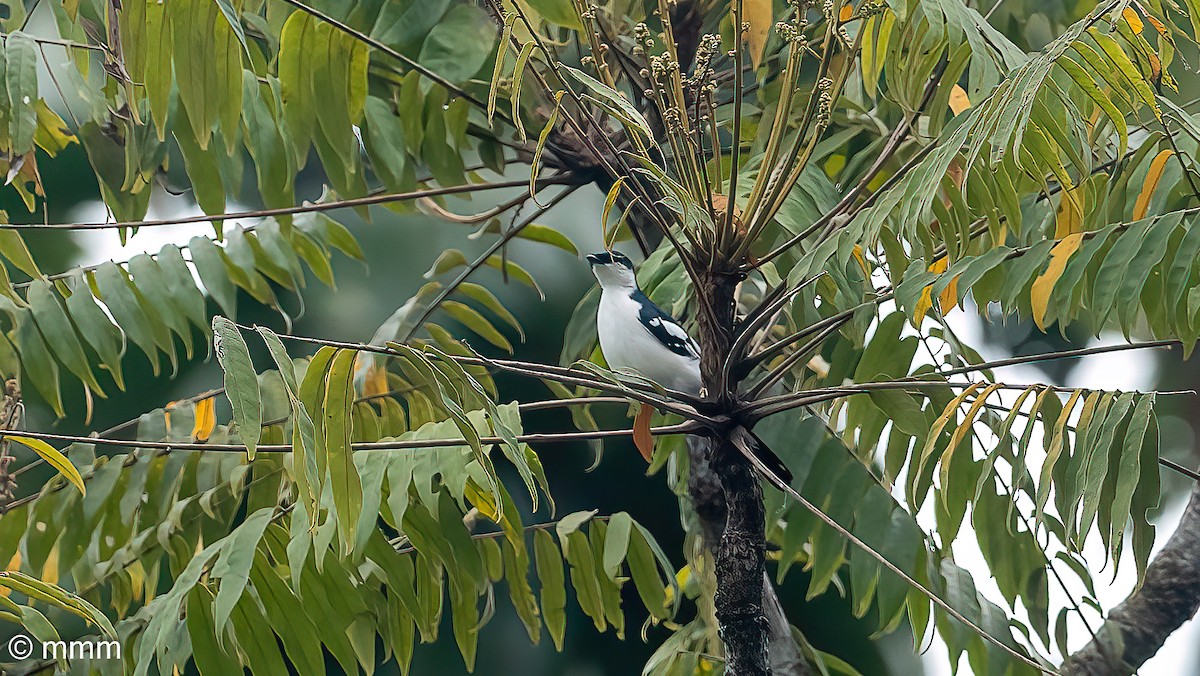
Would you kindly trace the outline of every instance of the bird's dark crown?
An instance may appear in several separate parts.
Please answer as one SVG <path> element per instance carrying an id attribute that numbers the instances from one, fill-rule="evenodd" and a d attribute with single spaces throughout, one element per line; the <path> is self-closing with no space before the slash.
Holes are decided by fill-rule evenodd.
<path id="1" fill-rule="evenodd" d="M 586 258 L 592 266 L 601 265 L 610 265 L 615 264 L 624 266 L 632 270 L 634 266 L 631 260 L 625 255 L 615 251 L 611 252 L 606 251 L 597 253 L 588 254 Z"/>

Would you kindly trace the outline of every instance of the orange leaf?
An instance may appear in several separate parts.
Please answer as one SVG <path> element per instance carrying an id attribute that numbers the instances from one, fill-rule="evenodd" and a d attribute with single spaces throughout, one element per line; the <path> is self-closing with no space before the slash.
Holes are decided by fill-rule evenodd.
<path id="1" fill-rule="evenodd" d="M 1066 187 L 1062 193 L 1056 219 L 1055 237 L 1061 239 L 1069 235 L 1081 232 L 1083 228 L 1083 205 L 1080 198 L 1081 186 Z"/>
<path id="2" fill-rule="evenodd" d="M 1144 29 L 1144 23 L 1133 8 L 1127 6 L 1122 13 L 1123 17 L 1135 34 L 1141 34 Z"/>
<path id="3" fill-rule="evenodd" d="M 639 411 L 635 417 L 633 429 L 633 441 L 644 459 L 649 463 L 654 453 L 654 443 L 651 431 L 651 419 L 655 409 L 647 404 L 641 404 Z"/>
<path id="4" fill-rule="evenodd" d="M 194 426 L 192 432 L 192 437 L 198 441 L 207 441 L 214 430 L 216 422 L 215 419 L 215 397 L 209 397 L 196 403 L 194 411 Z"/>
<path id="5" fill-rule="evenodd" d="M 952 89 L 948 100 L 948 104 L 955 116 L 970 108 L 972 105 L 967 94 L 963 88 L 956 84 Z"/>
<path id="6" fill-rule="evenodd" d="M 957 285 L 959 278 L 957 274 L 943 290 L 939 297 L 939 306 L 943 315 L 947 314 L 958 305 L 958 292 Z"/>
<path id="7" fill-rule="evenodd" d="M 854 17 L 854 6 L 848 2 L 842 6 L 839 12 L 839 21 L 844 23 L 850 20 Z"/>
<path id="8" fill-rule="evenodd" d="M 1031 288 L 1031 304 L 1034 321 L 1040 330 L 1045 331 L 1045 319 L 1052 290 L 1064 271 L 1066 263 L 1079 247 L 1083 238 L 1083 233 L 1075 233 L 1066 237 L 1052 248 L 1050 252 L 1051 259 L 1045 272 L 1034 281 Z"/>
<path id="9" fill-rule="evenodd" d="M 1168 148 L 1158 153 L 1150 165 L 1141 191 L 1136 200 L 1133 215 L 1133 220 L 1139 220 L 1145 217 L 1149 207 L 1149 202 L 1163 174 L 1167 160 L 1173 155 L 1173 151 Z"/>

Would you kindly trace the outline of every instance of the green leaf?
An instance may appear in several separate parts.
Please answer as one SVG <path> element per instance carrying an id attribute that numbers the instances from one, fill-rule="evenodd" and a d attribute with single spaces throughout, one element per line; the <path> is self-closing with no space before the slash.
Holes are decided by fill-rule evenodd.
<path id="1" fill-rule="evenodd" d="M 251 56 L 239 17 L 238 11 L 230 4 L 229 0 L 215 0 L 221 12 L 228 23 L 230 28 L 236 36 L 239 42 L 246 51 L 247 56 Z"/>
<path id="2" fill-rule="evenodd" d="M 538 294 L 540 300 L 545 300 L 545 295 L 530 273 L 517 263 L 511 260 L 507 260 L 498 254 L 489 257 L 486 262 L 488 266 L 501 271 L 507 278 L 514 279 L 519 282 L 532 289 Z"/>
<path id="3" fill-rule="evenodd" d="M 648 140 L 653 138 L 651 127 L 635 106 L 620 93 L 612 89 L 584 72 L 564 64 L 560 67 L 598 97 L 603 106 L 628 127 L 631 127 L 643 134 Z"/>
<path id="4" fill-rule="evenodd" d="M 566 619 L 565 611 L 566 597 L 565 579 L 561 554 L 552 537 L 545 531 L 540 529 L 535 532 L 534 541 L 535 561 L 541 587 L 540 592 L 542 615 L 545 619 L 545 623 L 557 650 L 562 651 Z"/>
<path id="5" fill-rule="evenodd" d="M 451 82 L 463 83 L 479 72 L 493 51 L 497 33 L 495 25 L 484 11 L 472 5 L 456 5 L 432 28 L 426 37 L 417 60 L 425 67 Z"/>
<path id="6" fill-rule="evenodd" d="M 168 13 L 173 41 L 174 63 L 180 101 L 186 111 L 196 142 L 200 149 L 207 150 L 214 129 L 219 121 L 226 143 L 226 149 L 229 154 L 240 140 L 240 120 L 242 105 L 241 51 L 238 47 L 237 38 L 229 24 L 221 15 L 217 3 L 206 0 L 176 0 Z"/>
<path id="7" fill-rule="evenodd" d="M 476 310 L 460 302 L 448 300 L 442 302 L 441 308 L 449 315 L 486 340 L 493 345 L 511 354 L 513 351 L 511 343 L 485 318 Z"/>
<path id="8" fill-rule="evenodd" d="M 17 435 L 6 434 L 4 438 L 21 444 L 31 449 L 50 465 L 56 469 L 60 474 L 79 490 L 81 494 L 87 494 L 83 479 L 75 465 L 69 461 L 65 455 L 44 441 L 39 439 Z"/>
<path id="9" fill-rule="evenodd" d="M 534 9 L 541 17 L 550 22 L 566 27 L 582 31 L 583 27 L 574 6 L 570 0 L 528 0 L 528 5 Z"/>
<path id="10" fill-rule="evenodd" d="M 1141 467 L 1140 462 L 1146 435 L 1153 412 L 1154 394 L 1148 394 L 1138 398 L 1129 422 L 1124 440 L 1121 446 L 1117 477 L 1115 481 L 1115 492 L 1111 505 L 1112 522 L 1111 524 L 1110 551 L 1115 560 L 1117 553 L 1117 545 L 1125 529 L 1125 525 L 1131 514 L 1131 503 L 1137 486 L 1143 472 L 1157 472 L 1157 467 Z"/>
<path id="11" fill-rule="evenodd" d="M 191 185 L 194 198 L 204 213 L 211 215 L 224 214 L 226 206 L 226 191 L 223 178 L 220 171 L 220 150 L 215 146 L 204 147 L 199 143 L 194 131 L 187 123 L 189 112 L 181 105 L 177 110 L 178 124 L 173 133 L 177 145 L 183 158 L 186 172 Z M 213 221 L 218 237 L 222 231 L 222 221 Z"/>
<path id="12" fill-rule="evenodd" d="M 0 586 L 23 594 L 33 600 L 38 600 L 82 618 L 99 629 L 109 638 L 117 639 L 117 632 L 107 617 L 88 601 L 68 591 L 18 571 L 0 571 Z"/>
<path id="13" fill-rule="evenodd" d="M 627 512 L 618 512 L 610 517 L 606 534 L 603 555 L 603 564 L 605 572 L 610 580 L 615 580 L 620 571 L 621 562 L 625 560 L 630 544 L 630 536 L 633 524 L 632 519 Z"/>
<path id="14" fill-rule="evenodd" d="M 395 47 L 411 47 L 416 42 L 423 40 L 439 22 L 451 5 L 451 0 L 398 0 L 385 3 L 371 31 L 371 36 L 387 45 Z"/>
<path id="15" fill-rule="evenodd" d="M 226 269 L 219 247 L 210 238 L 197 236 L 189 240 L 188 247 L 195 267 L 205 288 L 228 317 L 236 317 L 237 303 L 237 289 Z"/>
<path id="16" fill-rule="evenodd" d="M 175 334 L 179 336 L 184 342 L 187 358 L 191 359 L 194 352 L 191 329 L 181 303 L 186 302 L 171 293 L 167 277 L 155 259 L 146 254 L 139 254 L 129 261 L 129 268 L 134 284 L 150 304 L 154 306 L 160 316 Z"/>
<path id="17" fill-rule="evenodd" d="M 670 617 L 665 586 L 655 563 L 655 553 L 641 526 L 631 532 L 628 546 L 627 561 L 637 592 L 648 612 L 657 619 L 664 620 Z M 677 603 L 681 592 L 676 581 L 671 576 L 670 580 Z"/>
<path id="18" fill-rule="evenodd" d="M 109 371 L 119 389 L 125 391 L 121 360 L 126 348 L 124 332 L 114 324 L 97 304 L 81 272 L 71 275 L 74 281 L 73 292 L 66 300 L 66 310 L 80 333 L 100 358 L 101 367 Z"/>
<path id="19" fill-rule="evenodd" d="M 328 458 L 327 463 L 333 500 L 337 516 L 337 531 L 345 552 L 350 552 L 354 546 L 357 521 L 362 508 L 362 487 L 351 449 L 351 409 L 354 395 L 353 388 L 354 364 L 358 353 L 353 350 L 338 350 L 332 358 L 323 399 L 322 416 L 325 442 Z"/>
<path id="20" fill-rule="evenodd" d="M 37 49 L 33 40 L 24 33 L 17 31 L 6 36 L 4 48 L 5 66 L 4 76 L 8 105 L 7 112 L 11 150 L 14 155 L 22 155 L 33 150 L 34 135 L 37 129 L 37 114 L 35 106 L 38 99 L 37 60 Z"/>
<path id="21" fill-rule="evenodd" d="M 485 287 L 469 282 L 462 282 L 458 288 L 459 292 L 475 300 L 491 311 L 516 330 L 523 343 L 525 335 L 519 322 L 516 318 L 491 291 Z"/>
<path id="22" fill-rule="evenodd" d="M 253 461 L 261 433 L 262 416 L 261 403 L 257 377 L 246 345 L 236 325 L 226 317 L 214 316 L 212 324 L 215 352 L 225 375 L 224 382 L 226 395 L 231 404 L 238 435 L 247 448 L 247 458 Z"/>
<path id="23" fill-rule="evenodd" d="M 365 118 L 363 139 L 366 150 L 376 174 L 389 190 L 395 192 L 403 192 L 412 188 L 414 183 L 409 181 L 411 170 L 405 150 L 405 134 L 400 118 L 393 109 L 391 104 L 379 97 L 367 97 L 365 104 Z"/>
<path id="24" fill-rule="evenodd" d="M 276 332 L 264 327 L 257 327 L 258 331 L 269 350 L 287 390 L 289 404 L 292 409 L 292 474 L 296 484 L 296 491 L 301 499 L 301 507 L 306 508 L 310 522 L 317 522 L 319 487 L 323 483 L 317 464 L 317 428 L 300 397 L 301 390 L 295 374 L 295 368 Z M 329 365 L 327 360 L 320 368 L 324 376 L 324 367 Z"/>
<path id="25" fill-rule="evenodd" d="M 28 309 L 22 309 L 17 319 L 17 324 L 13 340 L 20 355 L 22 388 L 26 389 L 30 382 L 49 404 L 59 418 L 65 417 L 59 381 L 59 370 L 34 322 L 32 314 Z"/>
<path id="26" fill-rule="evenodd" d="M 316 124 L 316 104 L 311 79 L 311 60 L 317 57 L 315 40 L 317 20 L 304 11 L 291 12 L 282 29 L 277 63 L 284 117 L 290 135 L 297 168 L 303 168 L 308 154 Z"/>
<path id="27" fill-rule="evenodd" d="M 294 175 L 296 171 L 296 163 L 283 122 L 283 115 L 277 102 L 280 88 L 277 80 L 269 80 L 267 84 L 260 84 L 254 73 L 243 70 L 243 102 L 242 120 L 245 128 L 245 145 L 254 163 L 258 190 L 266 206 L 272 208 L 291 207 L 294 203 Z M 280 215 L 280 219 L 286 227 L 290 223 L 290 216 Z"/>
<path id="28" fill-rule="evenodd" d="M 233 629 L 237 636 L 239 644 L 252 673 L 263 674 L 282 674 L 288 672 L 271 625 L 268 621 L 258 602 L 250 596 L 243 596 L 238 602 L 231 617 Z"/>
<path id="29" fill-rule="evenodd" d="M 43 276 L 38 266 L 29 251 L 19 231 L 15 230 L 0 230 L 0 254 L 20 270 L 35 279 Z"/>
<path id="30" fill-rule="evenodd" d="M 542 624 L 537 602 L 528 580 L 529 556 L 523 544 L 516 547 L 505 538 L 501 544 L 506 584 L 508 588 L 511 602 L 528 633 L 532 642 L 536 643 L 540 640 Z"/>
<path id="31" fill-rule="evenodd" d="M 49 283 L 42 279 L 36 279 L 29 288 L 28 299 L 34 319 L 47 343 L 60 362 L 64 365 L 90 389 L 103 397 L 104 393 L 91 370 L 89 362 L 75 329 Z"/>
<path id="32" fill-rule="evenodd" d="M 353 125 L 360 121 L 365 97 L 367 73 L 368 46 L 328 23 L 318 22 L 311 39 L 313 53 L 309 55 L 308 66 L 311 73 L 317 127 L 323 139 L 333 151 L 348 173 L 354 173 L 359 163 L 359 142 L 353 131 Z M 334 174 L 328 164 L 328 158 L 322 155 L 328 173 Z"/>
<path id="33" fill-rule="evenodd" d="M 229 655 L 222 647 L 225 625 L 218 629 L 213 619 L 212 606 L 212 593 L 201 584 L 192 588 L 187 597 L 186 623 L 192 646 L 192 654 L 197 669 L 202 676 L 217 676 L 224 674 L 240 672 L 242 668 L 236 655 Z"/>
<path id="34" fill-rule="evenodd" d="M 237 602 L 242 596 L 248 581 L 256 550 L 275 511 L 274 507 L 266 507 L 256 511 L 227 536 L 211 572 L 211 577 L 222 580 L 213 605 L 214 623 L 218 626 L 226 626 Z"/>
<path id="35" fill-rule="evenodd" d="M 188 320 L 207 337 L 210 327 L 207 318 L 207 308 L 204 294 L 199 290 L 179 248 L 172 244 L 166 244 L 157 253 L 157 262 L 164 276 L 165 283 L 169 294 Z"/>

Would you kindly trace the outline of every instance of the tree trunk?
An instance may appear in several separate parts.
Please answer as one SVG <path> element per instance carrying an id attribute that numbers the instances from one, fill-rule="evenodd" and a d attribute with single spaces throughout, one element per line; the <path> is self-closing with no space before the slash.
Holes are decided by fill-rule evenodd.
<path id="1" fill-rule="evenodd" d="M 1142 585 L 1112 611 L 1091 642 L 1067 659 L 1060 670 L 1061 674 L 1075 676 L 1126 676 L 1132 674 L 1161 648 L 1165 640 L 1200 609 L 1200 484 L 1194 490 L 1177 528 L 1164 547 L 1149 565 Z"/>
<path id="2" fill-rule="evenodd" d="M 718 437 L 708 444 L 707 460 L 724 500 L 725 520 L 715 553 L 716 594 L 714 601 L 719 630 L 726 651 L 726 673 L 741 676 L 764 676 L 771 673 L 768 663 L 767 625 L 763 604 L 764 548 L 765 544 L 763 500 L 758 478 L 750 464 L 733 446 L 728 437 Z M 724 389 L 722 374 L 723 362 L 733 342 L 737 277 L 724 272 L 719 263 L 703 272 L 695 293 L 712 310 L 701 309 L 698 313 L 699 341 L 701 349 L 701 373 L 707 399 L 720 409 L 728 409 L 734 404 L 736 393 Z"/>
<path id="3" fill-rule="evenodd" d="M 690 435 L 687 439 L 689 462 L 688 492 L 693 508 L 698 518 L 705 546 L 715 557 L 720 545 L 726 522 L 725 496 L 719 480 L 708 459 L 712 452 L 713 439 Z M 773 676 L 811 676 L 812 672 L 793 634 L 792 629 L 769 576 L 764 569 L 762 578 L 763 590 L 763 608 L 767 624 L 768 644 L 768 663 Z"/>

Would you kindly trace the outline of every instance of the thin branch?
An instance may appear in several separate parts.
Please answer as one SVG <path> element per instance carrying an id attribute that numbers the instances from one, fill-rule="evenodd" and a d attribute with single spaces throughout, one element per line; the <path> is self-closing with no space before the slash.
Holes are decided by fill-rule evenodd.
<path id="1" fill-rule="evenodd" d="M 231 452 L 245 453 L 248 447 L 238 444 L 215 444 L 184 442 L 159 442 L 112 439 L 40 432 L 12 430 L 0 430 L 0 438 L 16 436 L 56 442 L 90 444 L 113 447 L 142 448 L 165 451 Z M 352 443 L 351 448 L 355 451 L 384 451 L 467 446 L 468 442 L 461 438 L 442 438 L 438 439 L 416 439 Z M 515 436 L 516 441 L 523 443 L 553 443 L 632 436 L 633 429 L 583 431 L 556 433 L 534 433 Z M 703 428 L 692 421 L 670 425 L 651 428 L 651 433 L 658 436 L 695 433 Z M 256 452 L 276 453 L 292 451 L 292 444 L 265 444 L 256 446 Z M 492 445 L 505 443 L 506 439 L 496 436 L 479 437 L 480 443 Z"/>
<path id="2" fill-rule="evenodd" d="M 522 528 L 522 533 L 526 534 L 540 530 L 547 530 L 556 527 L 561 520 L 552 521 L 527 525 Z M 475 541 L 500 538 L 507 534 L 504 530 L 491 531 L 493 532 L 471 534 L 471 539 Z M 406 547 L 396 547 L 396 554 L 406 554 L 418 551 L 414 547 L 408 546 Z M 588 521 L 606 521 L 611 517 L 605 516 L 592 516 Z M 394 546 L 407 539 L 402 537 L 392 542 Z"/>
<path id="3" fill-rule="evenodd" d="M 530 225 L 559 203 L 575 192 L 582 185 L 573 185 L 553 197 L 545 206 L 541 206 L 517 225 L 509 229 L 472 262 L 468 265 L 448 284 L 441 289 L 438 294 L 429 304 L 405 336 L 401 337 L 400 342 L 411 340 L 416 331 L 420 329 L 438 307 L 493 255 Z"/>
<path id="4" fill-rule="evenodd" d="M 526 187 L 529 182 L 525 179 L 439 187 L 402 193 L 387 193 L 313 204 L 209 215 L 196 215 L 178 218 L 119 222 L 16 224 L 0 223 L 0 229 L 15 230 L 92 230 L 165 226 L 224 221 L 248 218 L 258 218 L 305 213 L 330 211 L 345 208 L 394 203 L 430 197 L 472 193 L 496 189 Z M 577 185 L 581 181 L 569 172 L 538 180 L 538 185 Z"/>
<path id="5" fill-rule="evenodd" d="M 45 45 L 54 45 L 70 49 L 75 49 L 108 53 L 108 51 L 105 47 L 62 39 L 41 37 L 25 34 L 25 37 L 37 43 Z M 0 34 L 0 40 L 6 40 L 12 34 Z"/>
<path id="6" fill-rule="evenodd" d="M 657 392 L 635 383 L 616 384 L 595 378 L 591 374 L 556 366 L 524 361 L 453 355 L 441 355 L 460 364 L 480 366 L 491 366 L 503 371 L 532 378 L 553 381 L 569 385 L 577 385 L 627 397 L 656 407 L 661 410 L 677 414 L 708 427 L 717 426 L 721 421 L 701 413 L 692 405 L 678 402 L 700 402 L 685 393 L 663 389 L 671 399 L 665 399 Z M 278 333 L 278 338 L 312 344 L 397 357 L 405 356 L 392 348 L 359 343 L 323 339 L 282 333 Z M 252 331 L 254 327 L 238 326 Z"/>
<path id="7" fill-rule="evenodd" d="M 885 390 L 911 390 L 919 391 L 932 388 L 964 388 L 982 384 L 977 381 L 964 381 L 960 382 L 936 381 L 899 380 L 892 381 L 865 383 L 854 383 L 836 387 L 822 388 L 780 395 L 757 400 L 740 408 L 737 412 L 750 420 L 754 421 L 789 410 L 800 407 L 853 395 Z M 1057 392 L 1074 392 L 1077 388 L 1039 384 L 1017 384 L 991 383 L 999 390 L 1023 391 L 1032 388 L 1048 389 Z M 1172 390 L 1170 391 L 1153 391 L 1142 393 L 1165 396 L 1186 395 L 1196 395 L 1196 390 Z"/>
<path id="8" fill-rule="evenodd" d="M 935 375 L 942 376 L 950 376 L 996 368 L 1037 363 L 1052 360 L 1074 358 L 1106 353 L 1130 350 L 1181 346 L 1182 342 L 1178 340 L 1156 340 L 1133 343 L 1109 345 L 1058 351 L 997 360 L 940 371 Z"/>

